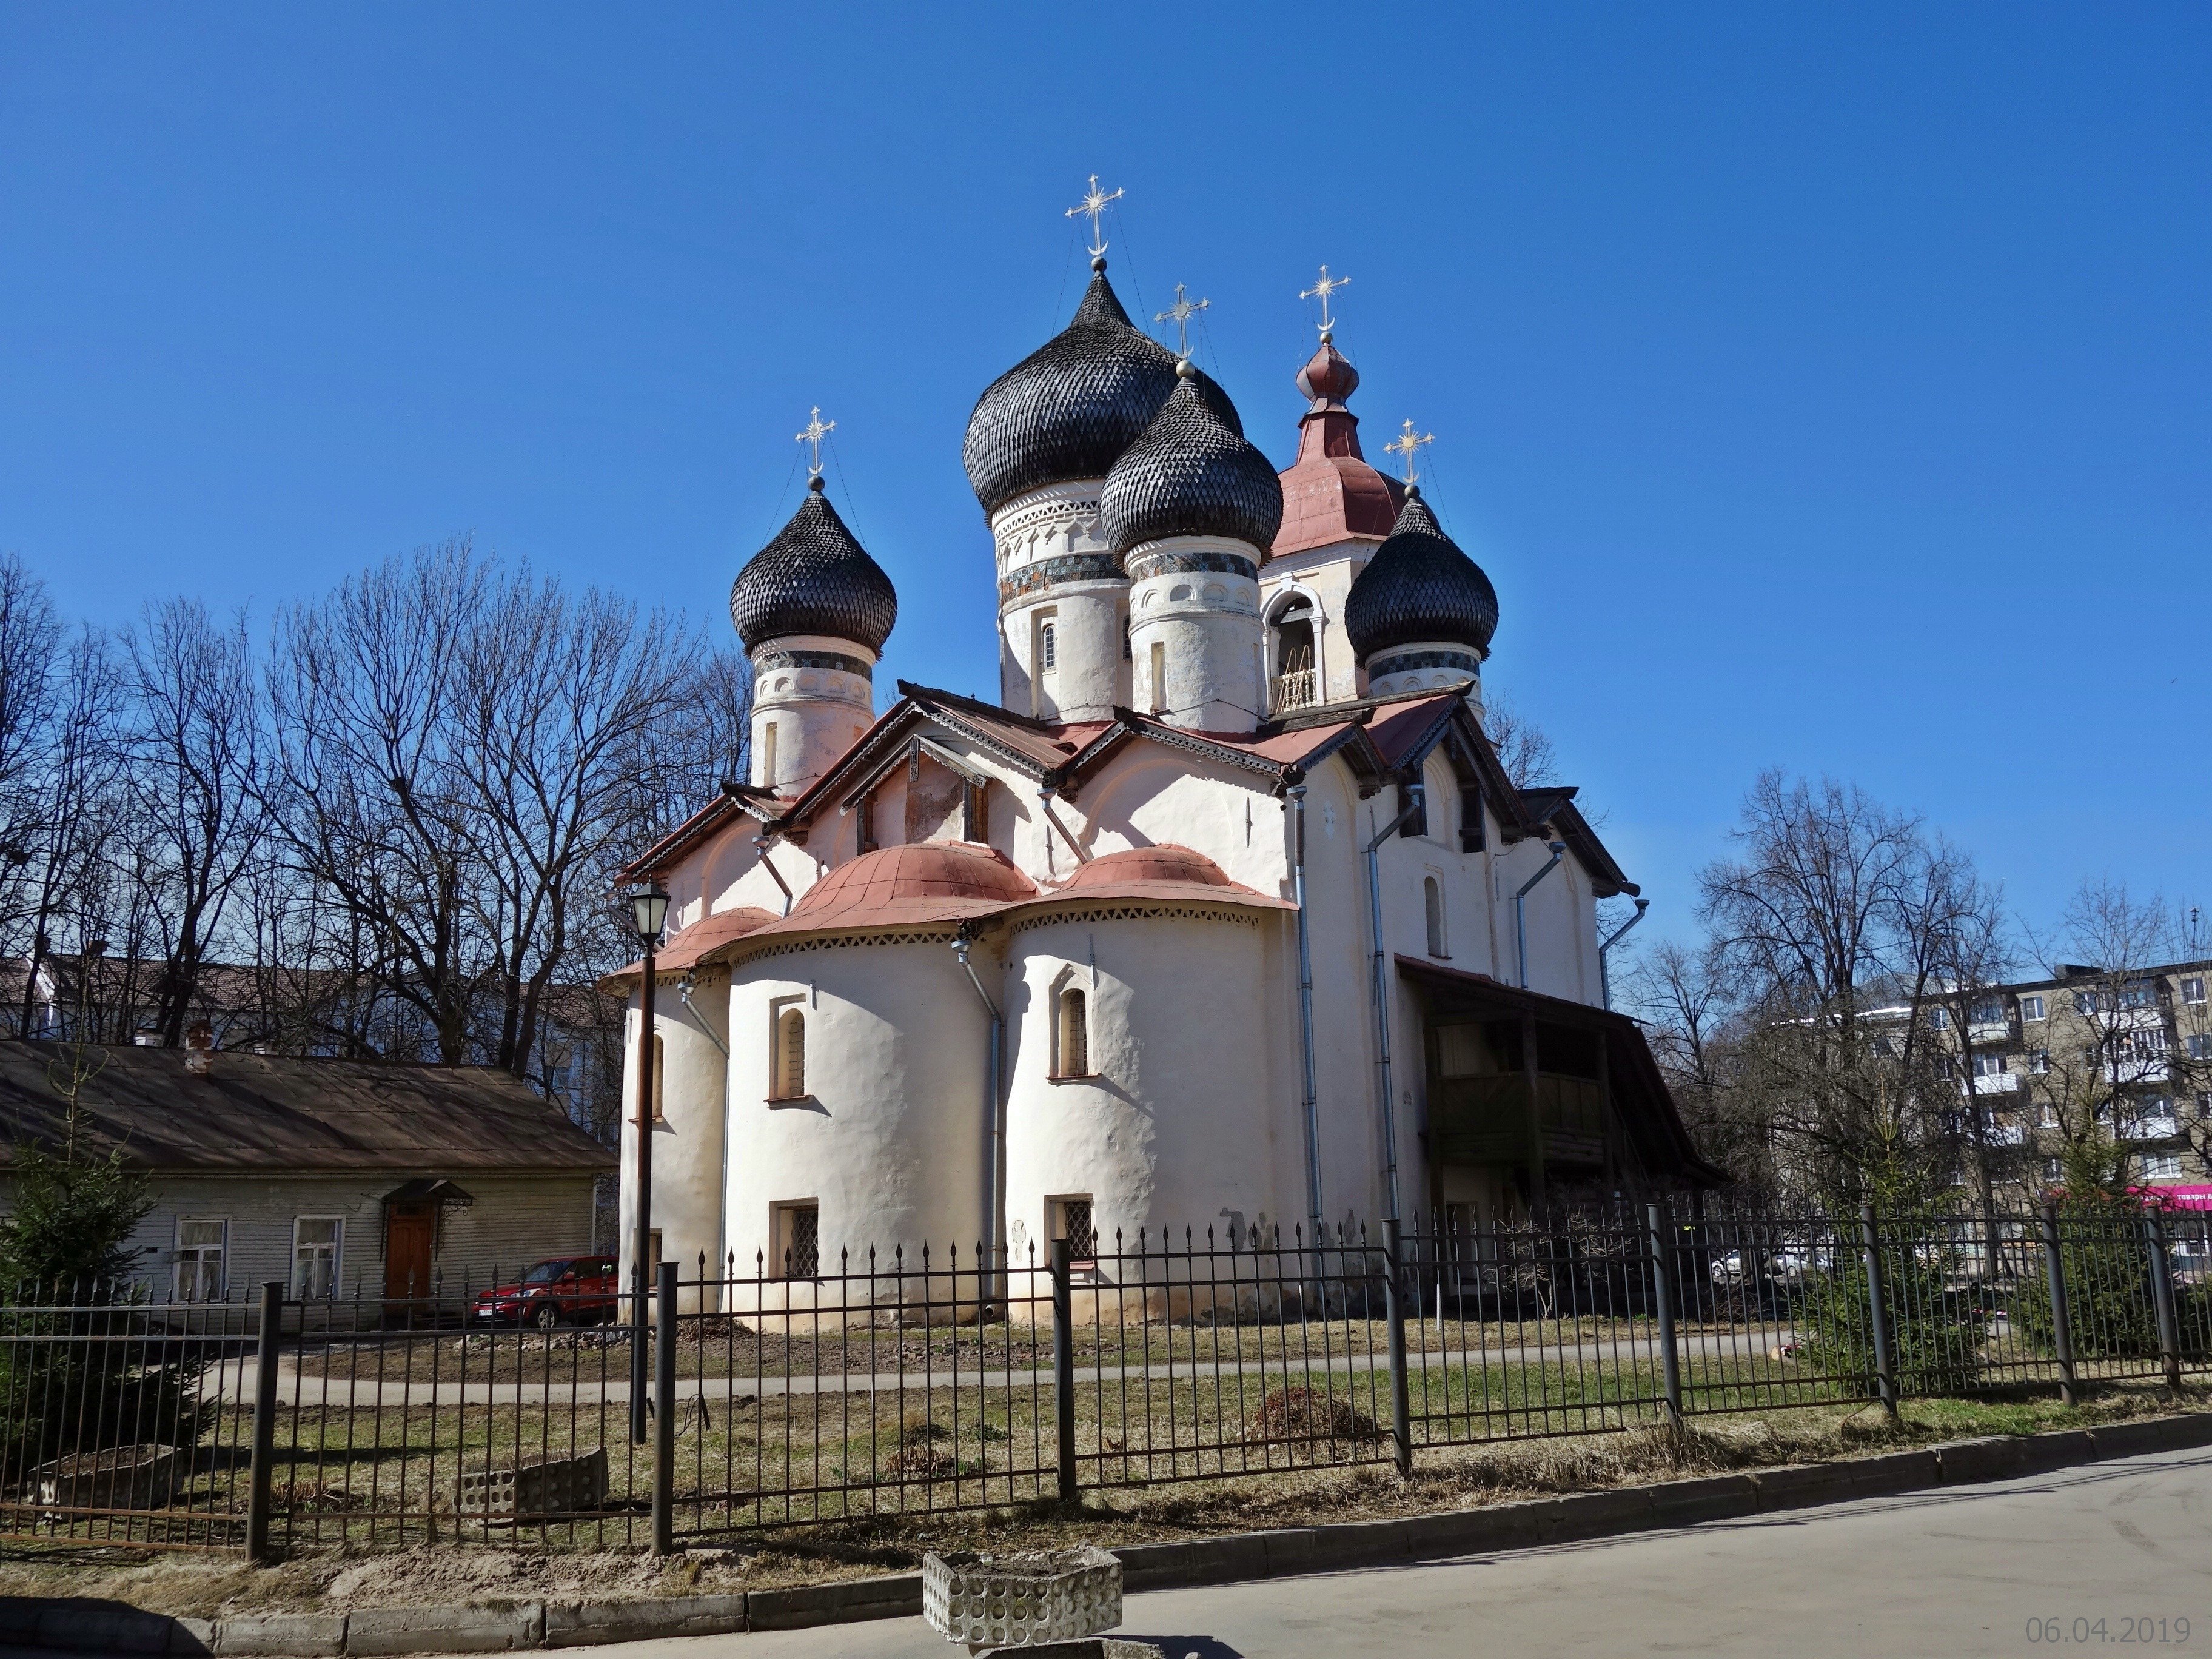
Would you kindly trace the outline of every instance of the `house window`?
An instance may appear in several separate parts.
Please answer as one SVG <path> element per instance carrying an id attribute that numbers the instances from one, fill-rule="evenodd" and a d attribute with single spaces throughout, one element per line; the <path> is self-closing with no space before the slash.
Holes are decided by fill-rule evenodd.
<path id="1" fill-rule="evenodd" d="M 811 1279 L 819 1277 L 819 1224 L 818 1201 L 811 1200 L 775 1204 L 772 1207 L 771 1232 L 773 1250 L 772 1275 L 791 1279 Z"/>
<path id="2" fill-rule="evenodd" d="M 2001 1000 L 1991 1000 L 1975 1003 L 1971 1011 L 1972 1023 L 1982 1025 L 2007 1023 L 2007 1017 L 2004 1006 Z"/>
<path id="3" fill-rule="evenodd" d="M 2156 986 L 2153 981 L 2139 981 L 2130 982 L 2123 987 L 2118 995 L 2118 1001 L 2120 1007 L 2132 1009 L 2148 1008 L 2157 1006 Z"/>
<path id="4" fill-rule="evenodd" d="M 2044 1176 L 2046 1182 L 2056 1183 L 2062 1179 L 2062 1166 L 2061 1160 L 2055 1158 L 2047 1158 L 2044 1164 Z"/>
<path id="5" fill-rule="evenodd" d="M 2051 1070 L 2049 1050 L 2035 1050 L 2027 1055 L 2027 1068 L 2030 1074 L 2041 1075 L 2047 1074 Z"/>
<path id="6" fill-rule="evenodd" d="M 1085 1194 L 1056 1198 L 1048 1201 L 1048 1237 L 1052 1239 L 1067 1239 L 1072 1261 L 1088 1263 L 1095 1261 L 1098 1251 L 1091 1196 Z"/>
<path id="7" fill-rule="evenodd" d="M 1445 934 L 1443 899 L 1439 882 L 1434 876 L 1425 878 L 1424 890 L 1428 955 L 1441 959 L 1448 959 Z"/>
<path id="8" fill-rule="evenodd" d="M 1155 641 L 1150 647 L 1150 711 L 1155 714 L 1164 714 L 1168 709 L 1164 642 Z"/>
<path id="9" fill-rule="evenodd" d="M 1088 1038 L 1087 998 L 1084 991 L 1071 987 L 1060 992 L 1058 1028 L 1058 1066 L 1055 1075 L 1064 1078 L 1086 1077 L 1091 1074 Z"/>
<path id="10" fill-rule="evenodd" d="M 2212 1091 L 2200 1091 L 2196 1097 L 2196 1114 L 2201 1118 L 2212 1119 Z"/>
<path id="11" fill-rule="evenodd" d="M 2145 1157 L 2142 1161 L 2144 1178 L 2154 1180 L 2178 1180 L 2182 1175 L 2181 1159 L 2179 1154 L 2161 1154 Z"/>
<path id="12" fill-rule="evenodd" d="M 1935 1006 L 1929 1010 L 1928 1018 L 1931 1029 L 1937 1030 L 1948 1030 L 1949 1025 L 1948 1010 L 1941 1006 Z"/>
<path id="13" fill-rule="evenodd" d="M 2074 1000 L 2077 1012 L 2085 1015 L 2095 1015 L 2099 1010 L 2099 998 L 2095 993 L 2085 991 L 2075 994 Z"/>
<path id="14" fill-rule="evenodd" d="M 2023 1021 L 2041 1021 L 2045 1018 L 2045 1000 L 2040 994 L 2023 995 L 2020 1000 L 2021 1014 Z"/>
<path id="15" fill-rule="evenodd" d="M 2212 1035 L 2203 1034 L 2191 1034 L 2187 1038 L 2187 1051 L 2189 1058 L 2193 1060 L 2212 1060 Z"/>
<path id="16" fill-rule="evenodd" d="M 2006 1074 L 2008 1070 L 2008 1055 L 1977 1054 L 1972 1057 L 1972 1070 L 1975 1076 L 1995 1076 Z"/>
<path id="17" fill-rule="evenodd" d="M 2045 1102 L 2040 1108 L 2039 1123 L 2042 1127 L 2053 1128 L 2059 1127 L 2059 1116 L 2055 1105 Z"/>
<path id="18" fill-rule="evenodd" d="M 778 1005 L 772 1024 L 771 1100 L 796 1100 L 805 1097 L 805 1020 L 803 1010 L 793 1001 Z"/>
<path id="19" fill-rule="evenodd" d="M 227 1219 L 204 1218 L 180 1218 L 178 1226 L 174 1296 L 179 1302 L 220 1302 L 224 1296 Z"/>
<path id="20" fill-rule="evenodd" d="M 295 1218 L 291 1295 L 296 1300 L 326 1299 L 336 1297 L 340 1271 L 340 1249 L 343 1223 L 339 1218 Z"/>
<path id="21" fill-rule="evenodd" d="M 2179 985 L 2184 1003 L 2194 1005 L 2204 1005 L 2207 1000 L 2205 979 L 2202 976 L 2192 976 L 2182 980 Z"/>

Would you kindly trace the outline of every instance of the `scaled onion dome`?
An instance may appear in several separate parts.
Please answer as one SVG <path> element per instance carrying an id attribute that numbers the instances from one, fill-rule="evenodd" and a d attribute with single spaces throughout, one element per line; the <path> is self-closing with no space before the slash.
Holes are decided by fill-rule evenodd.
<path id="1" fill-rule="evenodd" d="M 1352 585 L 1344 609 L 1346 632 L 1357 657 L 1364 661 L 1379 650 L 1419 642 L 1448 642 L 1468 645 L 1486 656 L 1498 621 L 1498 598 L 1489 578 L 1442 530 L 1415 486 L 1410 486 L 1393 530 Z"/>
<path id="2" fill-rule="evenodd" d="M 1283 492 L 1276 471 L 1264 455 L 1222 420 L 1205 394 L 1195 368 L 1186 360 L 1178 365 L 1176 389 L 1140 437 L 1127 448 L 1107 474 L 1100 508 L 1113 550 L 1122 556 L 1144 543 L 1179 536 L 1215 536 L 1247 543 L 1265 556 L 1282 521 Z"/>
<path id="3" fill-rule="evenodd" d="M 896 623 L 896 595 L 889 577 L 859 544 L 823 494 L 824 481 L 818 474 L 811 478 L 806 499 L 781 532 L 744 567 L 731 589 L 731 613 L 737 632 L 748 652 L 767 639 L 814 634 L 856 642 L 878 653 Z"/>
<path id="4" fill-rule="evenodd" d="M 988 515 L 1023 494 L 1054 483 L 1103 477 L 1126 448 L 1141 434 L 1175 387 L 1175 357 L 1133 325 L 1108 282 L 1103 257 L 1093 261 L 1094 276 L 1067 328 L 990 384 L 974 407 L 963 441 L 963 459 L 972 488 Z M 1241 436 L 1241 421 L 1227 395 L 1202 375 L 1200 387 L 1223 422 Z"/>

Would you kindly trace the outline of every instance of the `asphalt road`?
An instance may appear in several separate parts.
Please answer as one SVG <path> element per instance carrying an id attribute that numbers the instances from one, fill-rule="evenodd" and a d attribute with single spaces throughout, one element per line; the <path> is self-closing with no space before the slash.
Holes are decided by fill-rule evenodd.
<path id="1" fill-rule="evenodd" d="M 1130 1596 L 1120 1634 L 1158 1641 L 1170 1659 L 1340 1659 L 1343 1656 L 1425 1656 L 1686 1654 L 1788 1659 L 2019 1655 L 2093 1651 L 2212 1655 L 2212 1450 L 2130 1460 L 1976 1488 L 1954 1489 L 1506 1555 Z M 645 1643 L 596 1650 L 605 1659 L 933 1659 L 961 1654 L 915 1620 L 738 1637 Z"/>

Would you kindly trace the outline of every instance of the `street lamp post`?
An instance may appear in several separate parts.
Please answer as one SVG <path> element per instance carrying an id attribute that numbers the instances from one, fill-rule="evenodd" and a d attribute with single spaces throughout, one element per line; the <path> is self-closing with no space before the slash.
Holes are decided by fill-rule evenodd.
<path id="1" fill-rule="evenodd" d="M 643 949 L 636 1124 L 637 1134 L 630 1377 L 630 1417 L 633 1444 L 644 1444 L 647 1437 L 647 1300 L 651 1217 L 653 1104 L 654 1067 L 656 945 L 664 927 L 670 896 L 654 882 L 630 895 L 634 923 Z"/>

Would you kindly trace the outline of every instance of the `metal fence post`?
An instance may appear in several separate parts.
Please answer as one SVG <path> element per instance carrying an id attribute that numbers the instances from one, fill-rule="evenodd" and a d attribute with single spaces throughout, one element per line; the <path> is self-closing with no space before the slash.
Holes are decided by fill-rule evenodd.
<path id="1" fill-rule="evenodd" d="M 678 1264 L 672 1260 L 659 1263 L 656 1288 L 654 1371 L 653 1477 L 651 1517 L 653 1553 L 665 1557 L 674 1553 L 673 1528 L 677 1363 L 679 1331 L 678 1315 Z"/>
<path id="2" fill-rule="evenodd" d="M 1401 1477 L 1412 1472 L 1412 1445 L 1406 1340 L 1405 1287 L 1401 1281 L 1403 1271 L 1403 1233 L 1401 1222 L 1395 1217 L 1386 1219 L 1384 1289 L 1388 1350 L 1392 1387 L 1394 1460 Z"/>
<path id="3" fill-rule="evenodd" d="M 277 1365 L 285 1284 L 279 1280 L 262 1284 L 259 1307 L 253 1419 L 252 1434 L 246 1553 L 249 1560 L 262 1564 L 270 1560 L 270 1530 L 276 1420 L 277 1413 L 278 1376 Z"/>
<path id="4" fill-rule="evenodd" d="M 1671 1427 L 1680 1430 L 1684 1424 L 1684 1408 L 1674 1307 L 1674 1259 L 1672 1246 L 1671 1219 L 1655 1201 L 1647 1209 L 1655 1311 L 1657 1318 L 1665 1405 Z"/>
<path id="5" fill-rule="evenodd" d="M 1862 1204 L 1861 1215 L 1863 1258 L 1867 1280 L 1877 1399 L 1893 1421 L 1897 1418 L 1899 1390 L 1892 1346 L 1889 1311 L 1882 1273 L 1879 1227 L 1871 1202 Z"/>
<path id="6" fill-rule="evenodd" d="M 2149 1251 L 2153 1296 L 2166 1382 L 2169 1389 L 2178 1394 L 2181 1387 L 2179 1340 L 2170 1261 L 2161 1216 L 2154 1206 L 2145 1212 L 2144 1224 Z"/>
<path id="7" fill-rule="evenodd" d="M 1052 1286 L 1054 1328 L 1053 1344 L 1057 1455 L 1058 1495 L 1062 1501 L 1073 1501 L 1078 1496 L 1076 1464 L 1071 1241 L 1064 1237 L 1052 1239 L 1049 1262 Z"/>
<path id="8" fill-rule="evenodd" d="M 2061 1248 L 2057 1205 L 2046 1200 L 2041 1210 L 2041 1226 L 2051 1304 L 2052 1344 L 2060 1374 L 2060 1397 L 2063 1405 L 2071 1407 L 2078 1404 L 2079 1393 L 2075 1371 L 2065 1274 Z"/>

